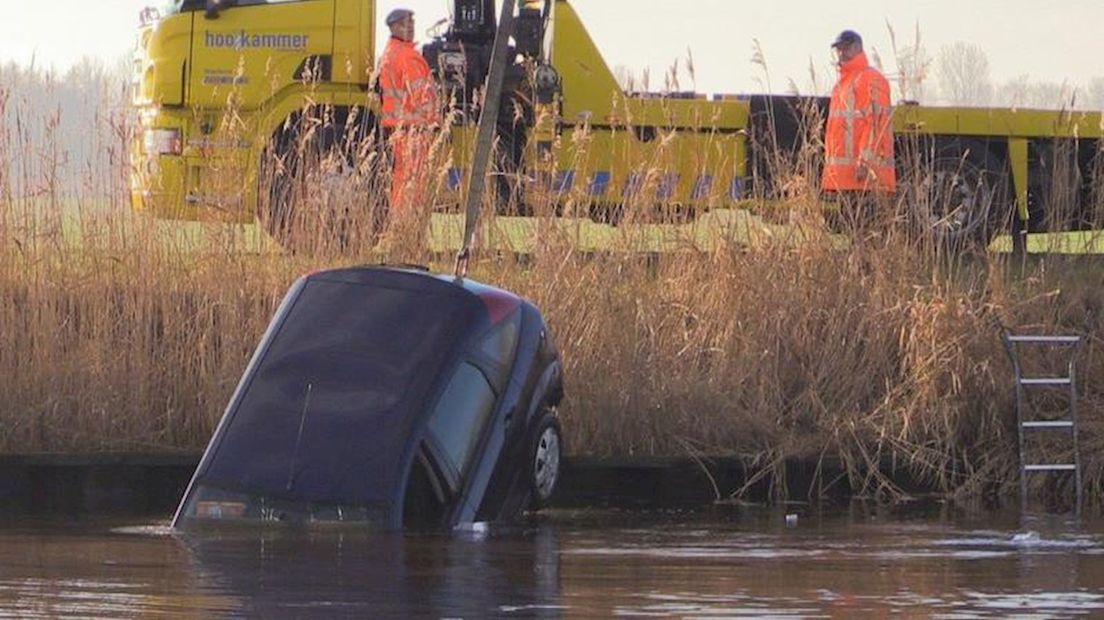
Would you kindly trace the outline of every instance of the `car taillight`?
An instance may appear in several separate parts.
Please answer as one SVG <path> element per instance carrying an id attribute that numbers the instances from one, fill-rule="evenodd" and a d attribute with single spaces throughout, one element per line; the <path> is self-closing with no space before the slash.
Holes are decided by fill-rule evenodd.
<path id="1" fill-rule="evenodd" d="M 168 155 L 177 155 L 181 154 L 182 148 L 181 130 L 177 129 L 147 129 L 144 134 L 144 149 L 147 154 Z"/>

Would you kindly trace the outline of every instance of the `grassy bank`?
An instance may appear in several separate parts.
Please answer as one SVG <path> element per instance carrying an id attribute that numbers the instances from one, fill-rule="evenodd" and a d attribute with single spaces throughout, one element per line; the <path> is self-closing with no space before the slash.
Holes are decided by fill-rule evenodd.
<path id="1" fill-rule="evenodd" d="M 523 260 L 511 252 L 483 251 L 471 266 L 472 277 L 520 292 L 542 308 L 554 329 L 566 363 L 567 399 L 561 412 L 571 453 L 600 456 L 656 455 L 737 456 L 783 492 L 815 494 L 819 489 L 787 489 L 782 463 L 786 458 L 838 459 L 847 464 L 851 486 L 869 493 L 894 493 L 893 481 L 879 473 L 886 462 L 908 468 L 938 490 L 966 495 L 1014 491 L 1018 476 L 1011 374 L 999 330 L 1082 334 L 1088 341 L 1078 361 L 1082 379 L 1082 451 L 1090 494 L 1104 497 L 1104 353 L 1100 339 L 1104 300 L 1100 264 L 1072 257 L 1052 257 L 1015 265 L 1002 255 L 949 254 L 917 240 L 894 221 L 843 244 L 829 232 L 808 188 L 798 187 L 772 225 L 748 213 L 709 214 L 738 226 L 609 227 L 597 253 L 572 225 L 552 220 L 549 204 L 528 222 L 489 219 L 499 247 L 525 246 Z M 329 266 L 397 260 L 433 263 L 440 258 L 454 222 L 438 215 L 428 248 L 396 236 L 385 250 L 368 242 L 337 252 L 327 230 L 304 228 L 313 251 L 287 255 L 252 228 L 207 225 L 177 226 L 135 216 L 127 209 L 125 152 L 130 129 L 125 118 L 107 115 L 94 128 L 97 159 L 77 184 L 56 181 L 64 160 L 48 130 L 51 117 L 6 96 L 0 102 L 21 119 L 0 129 L 0 401 L 0 452 L 200 450 L 209 436 L 274 308 L 291 282 L 302 273 Z M 652 220 L 646 205 L 626 205 L 628 222 Z M 657 234 L 665 251 L 653 254 Z"/>

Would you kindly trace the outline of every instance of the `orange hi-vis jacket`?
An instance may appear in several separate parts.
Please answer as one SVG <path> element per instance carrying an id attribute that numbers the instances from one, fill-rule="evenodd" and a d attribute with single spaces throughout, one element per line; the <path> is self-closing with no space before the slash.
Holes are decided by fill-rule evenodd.
<path id="1" fill-rule="evenodd" d="M 435 86 L 428 64 L 412 42 L 392 37 L 389 41 L 381 60 L 379 77 L 382 94 L 381 124 L 387 128 L 428 126 L 440 122 L 440 111 L 438 107 Z"/>
<path id="2" fill-rule="evenodd" d="M 880 72 L 870 66 L 863 52 L 840 66 L 840 77 L 833 91 L 830 103 L 825 138 L 826 159 L 821 188 L 828 191 L 866 190 L 892 192 L 896 190 L 896 176 L 894 162 L 890 85 Z M 874 173 L 861 181 L 857 176 L 860 165 Z"/>

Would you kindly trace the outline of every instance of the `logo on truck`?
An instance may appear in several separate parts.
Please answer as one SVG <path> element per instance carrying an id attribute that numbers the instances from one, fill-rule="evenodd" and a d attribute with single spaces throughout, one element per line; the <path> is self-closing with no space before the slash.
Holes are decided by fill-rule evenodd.
<path id="1" fill-rule="evenodd" d="M 245 49 L 249 48 L 287 50 L 301 50 L 307 47 L 309 35 L 287 33 L 252 34 L 242 29 L 239 33 L 227 32 L 205 32 L 205 47 L 214 48 Z"/>

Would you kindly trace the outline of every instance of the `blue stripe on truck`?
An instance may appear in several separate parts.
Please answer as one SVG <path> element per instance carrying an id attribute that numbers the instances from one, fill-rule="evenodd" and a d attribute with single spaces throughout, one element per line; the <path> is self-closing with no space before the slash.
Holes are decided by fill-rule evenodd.
<path id="1" fill-rule="evenodd" d="M 713 175 L 700 175 L 696 180 L 692 192 L 692 199 L 697 200 L 706 198 L 710 195 L 713 183 Z"/>
<path id="2" fill-rule="evenodd" d="M 606 171 L 598 171 L 595 174 L 588 188 L 588 193 L 592 196 L 600 196 L 605 194 L 608 188 L 611 178 L 610 172 Z"/>

